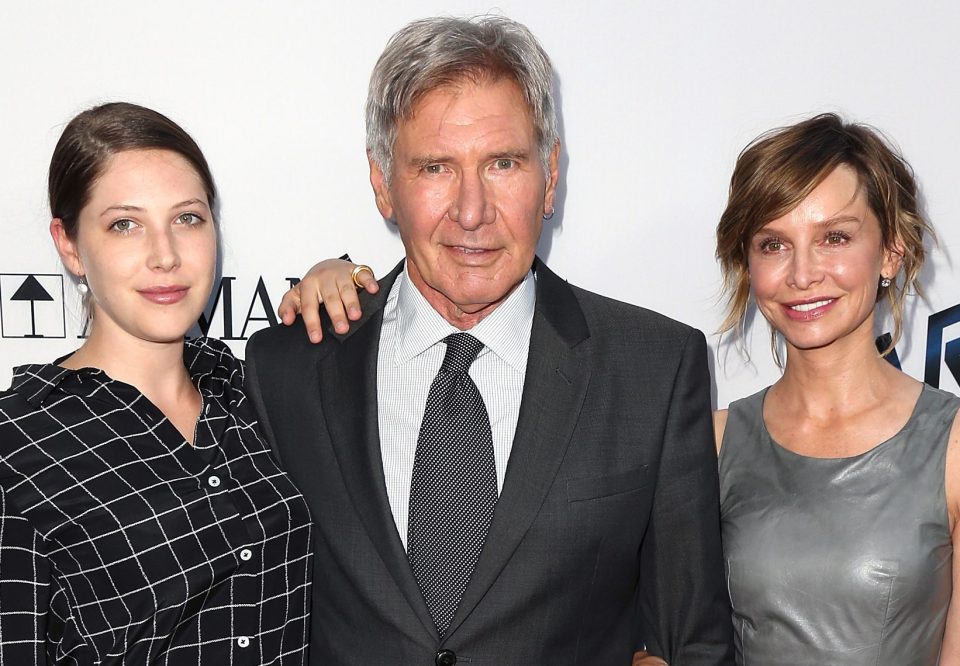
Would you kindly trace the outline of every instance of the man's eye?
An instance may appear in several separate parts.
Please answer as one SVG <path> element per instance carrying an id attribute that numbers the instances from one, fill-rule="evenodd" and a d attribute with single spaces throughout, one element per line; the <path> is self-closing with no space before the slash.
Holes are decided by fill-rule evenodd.
<path id="1" fill-rule="evenodd" d="M 425 171 L 430 174 L 440 174 L 442 171 L 442 165 L 436 164 L 431 164 L 424 167 Z"/>
<path id="2" fill-rule="evenodd" d="M 496 168 L 502 170 L 507 170 L 513 168 L 515 164 L 515 160 L 508 158 L 502 158 L 497 160 L 496 161 Z"/>

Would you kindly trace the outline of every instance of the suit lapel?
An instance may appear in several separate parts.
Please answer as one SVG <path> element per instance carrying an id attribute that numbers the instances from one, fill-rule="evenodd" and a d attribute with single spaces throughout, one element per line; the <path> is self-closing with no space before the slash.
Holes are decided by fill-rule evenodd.
<path id="1" fill-rule="evenodd" d="M 419 620 L 436 639 L 436 630 L 411 569 L 398 534 L 386 491 L 379 436 L 377 393 L 377 364 L 383 308 L 392 285 L 403 263 L 381 281 L 381 288 L 377 296 L 362 305 L 364 316 L 346 335 L 336 335 L 329 326 L 327 334 L 333 334 L 341 343 L 327 347 L 331 350 L 318 361 L 318 372 L 322 402 L 332 443 L 348 493 L 377 551 Z"/>
<path id="2" fill-rule="evenodd" d="M 590 336 L 586 321 L 570 286 L 538 261 L 534 265 L 537 277 L 537 299 L 519 418 L 503 487 L 480 559 L 446 635 L 451 635 L 482 599 L 516 549 L 538 513 L 565 455 L 573 433 L 590 379 L 589 344 L 581 344 Z"/>

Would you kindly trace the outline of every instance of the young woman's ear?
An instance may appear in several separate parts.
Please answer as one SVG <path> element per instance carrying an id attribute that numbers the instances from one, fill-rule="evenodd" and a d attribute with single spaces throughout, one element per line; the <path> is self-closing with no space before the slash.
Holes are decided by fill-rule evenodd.
<path id="1" fill-rule="evenodd" d="M 49 228 L 50 233 L 59 255 L 64 265 L 70 272 L 79 277 L 83 277 L 85 273 L 83 269 L 82 262 L 80 258 L 75 240 L 70 238 L 65 229 L 62 219 L 58 218 L 53 218 L 50 223 Z"/>

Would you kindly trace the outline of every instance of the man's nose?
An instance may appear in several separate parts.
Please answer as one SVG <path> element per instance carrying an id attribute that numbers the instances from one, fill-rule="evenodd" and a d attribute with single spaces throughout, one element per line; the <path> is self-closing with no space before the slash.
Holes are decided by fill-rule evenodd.
<path id="1" fill-rule="evenodd" d="M 495 210 L 488 192 L 488 185 L 480 175 L 472 171 L 466 170 L 460 178 L 455 198 L 449 210 L 449 217 L 466 230 L 474 229 L 484 224 L 492 223 L 495 218 Z"/>

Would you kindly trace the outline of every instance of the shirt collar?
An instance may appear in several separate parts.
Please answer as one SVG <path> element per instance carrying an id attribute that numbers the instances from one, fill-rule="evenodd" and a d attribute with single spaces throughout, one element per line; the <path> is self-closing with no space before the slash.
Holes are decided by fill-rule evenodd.
<path id="1" fill-rule="evenodd" d="M 503 303 L 468 332 L 486 345 L 480 356 L 491 351 L 518 372 L 525 373 L 528 348 L 536 298 L 535 278 L 531 270 Z M 396 309 L 397 327 L 395 359 L 398 364 L 406 363 L 451 334 L 462 332 L 445 320 L 429 303 L 412 282 L 405 266 L 396 283 L 397 301 Z"/>
<path id="2" fill-rule="evenodd" d="M 77 371 L 67 369 L 54 364 L 30 364 L 14 367 L 14 373 L 10 389 L 19 394 L 25 401 L 37 408 L 51 392 L 68 376 L 73 374 Z"/>
<path id="3" fill-rule="evenodd" d="M 75 370 L 62 367 L 58 365 L 66 356 L 52 363 L 46 364 L 33 364 L 16 367 L 10 388 L 34 407 L 39 407 L 54 390 L 60 388 L 70 393 L 90 397 L 99 392 L 104 385 L 114 381 L 101 370 L 94 368 L 86 368 Z M 197 387 L 219 368 L 225 366 L 220 362 L 222 354 L 230 352 L 223 343 L 209 338 L 185 341 L 183 356 L 184 363 Z"/>

